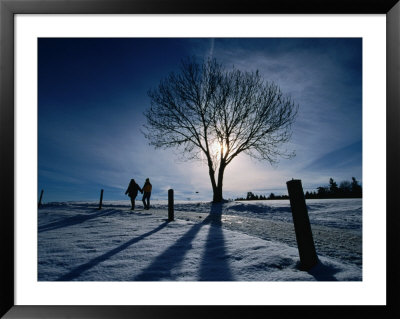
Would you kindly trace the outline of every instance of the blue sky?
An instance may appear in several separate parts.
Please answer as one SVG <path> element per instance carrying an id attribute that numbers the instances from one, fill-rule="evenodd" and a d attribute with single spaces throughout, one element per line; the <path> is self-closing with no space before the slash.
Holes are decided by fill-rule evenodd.
<path id="1" fill-rule="evenodd" d="M 227 167 L 224 182 L 224 198 L 243 196 L 249 191 L 264 195 L 286 193 L 286 181 L 292 178 L 301 179 L 305 190 L 315 190 L 317 186 L 327 185 L 330 176 L 339 183 L 354 176 L 362 183 L 362 40 L 358 38 L 155 38 L 94 39 L 84 38 L 60 39 L 40 38 L 38 43 L 38 191 L 45 189 L 44 201 L 98 200 L 100 189 L 104 188 L 104 200 L 128 199 L 124 193 L 131 177 L 142 185 L 148 176 L 153 184 L 153 199 L 167 199 L 167 189 L 174 188 L 177 199 L 212 200 L 212 193 L 207 166 L 200 162 L 183 162 L 178 150 L 154 150 L 140 131 L 145 121 L 143 113 L 150 104 L 148 90 L 156 87 L 161 79 L 177 69 L 181 60 L 189 56 L 204 58 L 212 56 L 229 68 L 233 65 L 242 70 L 259 70 L 265 79 L 274 82 L 300 106 L 291 141 L 282 147 L 296 152 L 296 157 L 289 160 L 283 159 L 275 166 L 251 159 L 245 155 L 240 155 Z"/>

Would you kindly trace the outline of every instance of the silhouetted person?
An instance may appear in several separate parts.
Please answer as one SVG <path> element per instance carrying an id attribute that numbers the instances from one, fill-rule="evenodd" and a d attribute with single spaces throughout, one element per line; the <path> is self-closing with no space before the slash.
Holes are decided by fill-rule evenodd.
<path id="1" fill-rule="evenodd" d="M 132 179 L 131 180 L 127 189 L 125 193 L 126 194 L 130 197 L 132 206 L 131 205 L 131 210 L 134 210 L 135 208 L 135 200 L 138 192 L 139 190 L 142 194 L 143 192 L 143 191 L 140 187 L 135 181 L 136 180 Z"/>
<path id="2" fill-rule="evenodd" d="M 149 180 L 149 178 L 147 178 L 144 185 L 142 189 L 143 191 L 143 196 L 142 200 L 144 205 L 144 209 L 149 209 L 150 207 L 150 199 L 152 188 L 152 186 Z M 147 199 L 147 204 L 146 202 Z"/>

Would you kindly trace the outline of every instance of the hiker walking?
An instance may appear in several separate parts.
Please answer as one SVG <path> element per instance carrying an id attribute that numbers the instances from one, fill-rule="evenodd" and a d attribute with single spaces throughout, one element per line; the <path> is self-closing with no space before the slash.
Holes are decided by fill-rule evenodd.
<path id="1" fill-rule="evenodd" d="M 152 186 L 150 182 L 149 178 L 147 178 L 144 185 L 142 189 L 143 191 L 143 196 L 142 200 L 144 205 L 144 209 L 149 209 L 150 207 L 150 199 L 152 188 Z M 146 202 L 147 199 L 147 204 Z"/>
<path id="2" fill-rule="evenodd" d="M 125 193 L 126 194 L 130 197 L 132 206 L 131 205 L 131 210 L 134 210 L 135 208 L 135 200 L 138 192 L 139 190 L 142 194 L 143 192 L 143 191 L 140 187 L 135 181 L 136 180 L 132 179 L 131 180 L 127 189 Z"/>

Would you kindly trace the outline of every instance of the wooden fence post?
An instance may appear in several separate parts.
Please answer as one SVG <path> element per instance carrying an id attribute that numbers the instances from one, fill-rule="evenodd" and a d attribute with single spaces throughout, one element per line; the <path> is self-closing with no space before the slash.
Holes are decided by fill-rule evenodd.
<path id="1" fill-rule="evenodd" d="M 293 180 L 287 182 L 287 187 L 289 195 L 296 237 L 300 258 L 301 268 L 304 270 L 309 270 L 318 262 L 318 258 L 316 252 L 310 223 L 306 204 L 303 190 L 301 180 Z"/>
<path id="2" fill-rule="evenodd" d="M 173 189 L 169 189 L 168 192 L 168 221 L 173 221 L 174 219 L 174 193 Z"/>
<path id="3" fill-rule="evenodd" d="M 102 206 L 103 194 L 104 190 L 102 189 L 101 188 L 100 201 L 99 206 L 99 210 L 101 210 Z"/>
<path id="4" fill-rule="evenodd" d="M 38 208 L 40 208 L 42 200 L 43 192 L 45 191 L 41 190 L 40 199 L 39 198 Z"/>

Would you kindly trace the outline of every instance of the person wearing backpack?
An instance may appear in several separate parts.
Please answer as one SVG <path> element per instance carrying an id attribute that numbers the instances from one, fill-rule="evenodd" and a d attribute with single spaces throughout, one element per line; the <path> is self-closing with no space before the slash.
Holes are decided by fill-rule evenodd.
<path id="1" fill-rule="evenodd" d="M 150 182 L 149 178 L 147 178 L 144 185 L 142 189 L 143 191 L 143 195 L 142 200 L 144 205 L 144 209 L 149 209 L 150 207 L 150 198 L 152 189 L 152 185 Z"/>

